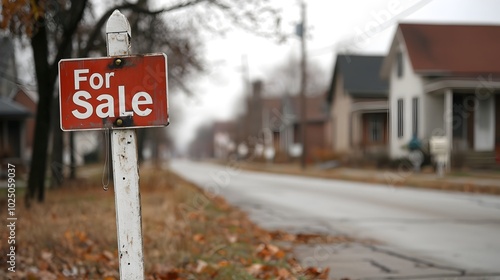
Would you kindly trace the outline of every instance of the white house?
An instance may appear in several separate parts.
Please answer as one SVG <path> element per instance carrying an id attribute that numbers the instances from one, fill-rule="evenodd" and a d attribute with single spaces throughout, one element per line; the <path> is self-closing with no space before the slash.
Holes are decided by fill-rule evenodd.
<path id="1" fill-rule="evenodd" d="M 389 81 L 390 134 L 389 141 L 389 151 L 391 158 L 408 157 L 408 151 L 405 147 L 415 134 L 425 145 L 432 136 L 445 136 L 451 151 L 451 161 L 457 165 L 459 160 L 471 165 L 477 160 L 479 165 L 484 166 L 496 165 L 500 150 L 500 102 L 498 93 L 500 89 L 500 26 L 472 25 L 404 24 L 399 24 L 389 51 L 382 64 L 381 76 Z"/>

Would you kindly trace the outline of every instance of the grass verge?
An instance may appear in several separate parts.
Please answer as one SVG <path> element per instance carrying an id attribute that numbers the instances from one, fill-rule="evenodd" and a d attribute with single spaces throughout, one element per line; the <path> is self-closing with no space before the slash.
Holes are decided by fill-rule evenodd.
<path id="1" fill-rule="evenodd" d="M 259 163 L 245 162 L 241 162 L 238 167 L 246 170 L 282 174 L 306 176 L 317 178 L 333 179 L 369 183 L 384 184 L 396 187 L 409 186 L 409 187 L 441 190 L 471 193 L 478 193 L 496 195 L 500 195 L 500 188 L 496 186 L 488 186 L 476 184 L 473 178 L 467 181 L 461 182 L 455 182 L 448 180 L 438 178 L 434 180 L 424 180 L 418 177 L 418 174 L 408 174 L 404 172 L 385 170 L 380 170 L 380 174 L 385 176 L 369 176 L 371 175 L 358 176 L 343 172 L 336 169 L 330 170 L 322 170 L 314 168 L 309 168 L 304 171 L 297 165 L 287 165 L 283 164 L 269 165 Z M 217 164 L 224 164 L 220 162 L 213 162 Z"/>

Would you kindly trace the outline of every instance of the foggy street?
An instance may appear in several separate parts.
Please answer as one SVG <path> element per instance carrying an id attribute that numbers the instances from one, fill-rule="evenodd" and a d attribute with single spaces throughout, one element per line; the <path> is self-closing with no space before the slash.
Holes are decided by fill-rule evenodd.
<path id="1" fill-rule="evenodd" d="M 493 196 L 417 189 L 362 183 L 245 171 L 238 168 L 238 163 L 228 166 L 175 159 L 170 164 L 170 168 L 183 177 L 211 193 L 222 196 L 232 204 L 247 212 L 252 220 L 266 229 L 279 229 L 291 232 L 339 234 L 345 234 L 356 238 L 377 240 L 373 245 L 354 245 L 334 248 L 329 251 L 327 245 L 323 248 L 327 255 L 304 247 L 296 252 L 302 261 L 331 266 L 330 277 L 350 277 L 354 279 L 500 279 L 500 197 Z"/>
<path id="2" fill-rule="evenodd" d="M 175 279 L 380 280 L 387 279 L 464 280 L 500 280 L 500 29 L 500 0 L 414 0 L 294 1 L 272 0 L 233 1 L 225 0 L 183 0 L 153 1 L 39 0 L 33 1 L 2 1 L 0 8 L 0 204 L 4 220 L 0 238 L 0 279 Z"/>

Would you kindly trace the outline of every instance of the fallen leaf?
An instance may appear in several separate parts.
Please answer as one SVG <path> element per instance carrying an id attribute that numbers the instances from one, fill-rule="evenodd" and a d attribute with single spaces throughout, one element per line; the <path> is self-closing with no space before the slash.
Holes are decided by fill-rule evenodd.
<path id="1" fill-rule="evenodd" d="M 304 272 L 305 275 L 311 277 L 312 277 L 315 279 L 319 279 L 323 280 L 324 279 L 328 279 L 329 272 L 329 268 L 327 268 L 323 270 L 321 268 L 313 267 L 308 267 Z"/>
<path id="2" fill-rule="evenodd" d="M 203 272 L 203 271 L 206 267 L 207 269 L 208 263 L 202 260 L 197 260 L 197 265 L 195 269 L 196 273 L 198 273 L 198 274 L 202 272 Z"/>
<path id="3" fill-rule="evenodd" d="M 282 250 L 280 250 L 274 254 L 274 257 L 281 260 L 282 259 L 286 256 L 285 252 Z"/>
<path id="4" fill-rule="evenodd" d="M 84 254 L 83 257 L 84 260 L 89 261 L 95 262 L 96 261 L 100 260 L 101 257 L 99 255 L 91 254 Z"/>
<path id="5" fill-rule="evenodd" d="M 75 232 L 75 233 L 80 242 L 84 243 L 88 241 L 88 238 L 86 233 L 81 231 L 79 231 Z"/>
<path id="6" fill-rule="evenodd" d="M 300 233 L 296 235 L 296 238 L 299 243 L 300 242 L 307 243 L 311 241 L 311 240 L 320 239 L 322 238 L 322 236 L 318 234 L 308 234 Z"/>
<path id="7" fill-rule="evenodd" d="M 264 269 L 264 265 L 263 264 L 259 264 L 255 263 L 246 269 L 246 270 L 249 274 L 255 277 L 261 273 L 262 273 Z"/>
<path id="8" fill-rule="evenodd" d="M 228 242 L 232 244 L 236 242 L 237 242 L 238 238 L 239 237 L 235 234 L 228 234 L 227 237 Z"/>
<path id="9" fill-rule="evenodd" d="M 198 233 L 199 234 L 195 234 L 193 237 L 193 240 L 198 243 L 202 244 L 205 243 L 205 238 L 203 234 Z"/>
<path id="10" fill-rule="evenodd" d="M 283 268 L 279 268 L 281 269 L 278 269 L 278 277 L 285 278 L 291 277 L 290 276 L 291 274 L 287 269 Z"/>
<path id="11" fill-rule="evenodd" d="M 41 258 L 46 261 L 49 262 L 51 261 L 52 257 L 52 253 L 46 251 L 42 251 L 41 254 Z"/>
<path id="12" fill-rule="evenodd" d="M 115 257 L 110 251 L 104 250 L 106 251 L 103 251 L 101 255 L 108 260 L 112 260 L 116 258 Z"/>
<path id="13" fill-rule="evenodd" d="M 285 252 L 281 250 L 275 245 L 271 244 L 267 244 L 261 243 L 256 249 L 257 255 L 258 257 L 263 259 L 267 261 L 271 260 L 272 258 L 276 259 L 280 259 L 284 258 L 285 254 Z"/>
<path id="14" fill-rule="evenodd" d="M 226 260 L 222 260 L 218 262 L 217 265 L 220 269 L 220 267 L 225 267 L 229 266 L 230 262 Z"/>

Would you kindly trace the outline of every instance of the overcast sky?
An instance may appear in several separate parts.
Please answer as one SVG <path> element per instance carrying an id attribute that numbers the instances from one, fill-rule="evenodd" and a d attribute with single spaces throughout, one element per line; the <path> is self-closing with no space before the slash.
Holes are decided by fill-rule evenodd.
<path id="1" fill-rule="evenodd" d="M 325 79 L 330 79 L 335 55 L 348 50 L 355 53 L 383 54 L 387 52 L 398 22 L 406 22 L 500 24 L 498 13 L 500 9 L 500 0 L 480 0 L 476 1 L 462 0 L 357 0 L 341 1 L 307 0 L 307 24 L 309 35 L 307 43 L 308 57 L 311 62 L 321 65 Z M 247 56 L 250 80 L 264 79 L 273 68 L 293 56 L 298 56 L 300 49 L 299 39 L 292 39 L 283 44 L 278 44 L 272 41 L 257 37 L 242 31 L 235 31 L 224 37 L 212 38 L 206 41 L 206 54 L 209 65 L 210 72 L 191 84 L 197 95 L 194 99 L 173 93 L 170 98 L 170 110 L 182 111 L 182 119 L 171 119 L 170 129 L 175 132 L 174 140 L 182 147 L 189 143 L 197 126 L 215 120 L 229 120 L 239 109 L 238 102 L 243 94 L 242 56 Z M 275 0 L 283 10 L 283 30 L 294 33 L 294 26 L 300 19 L 299 1 Z"/>

